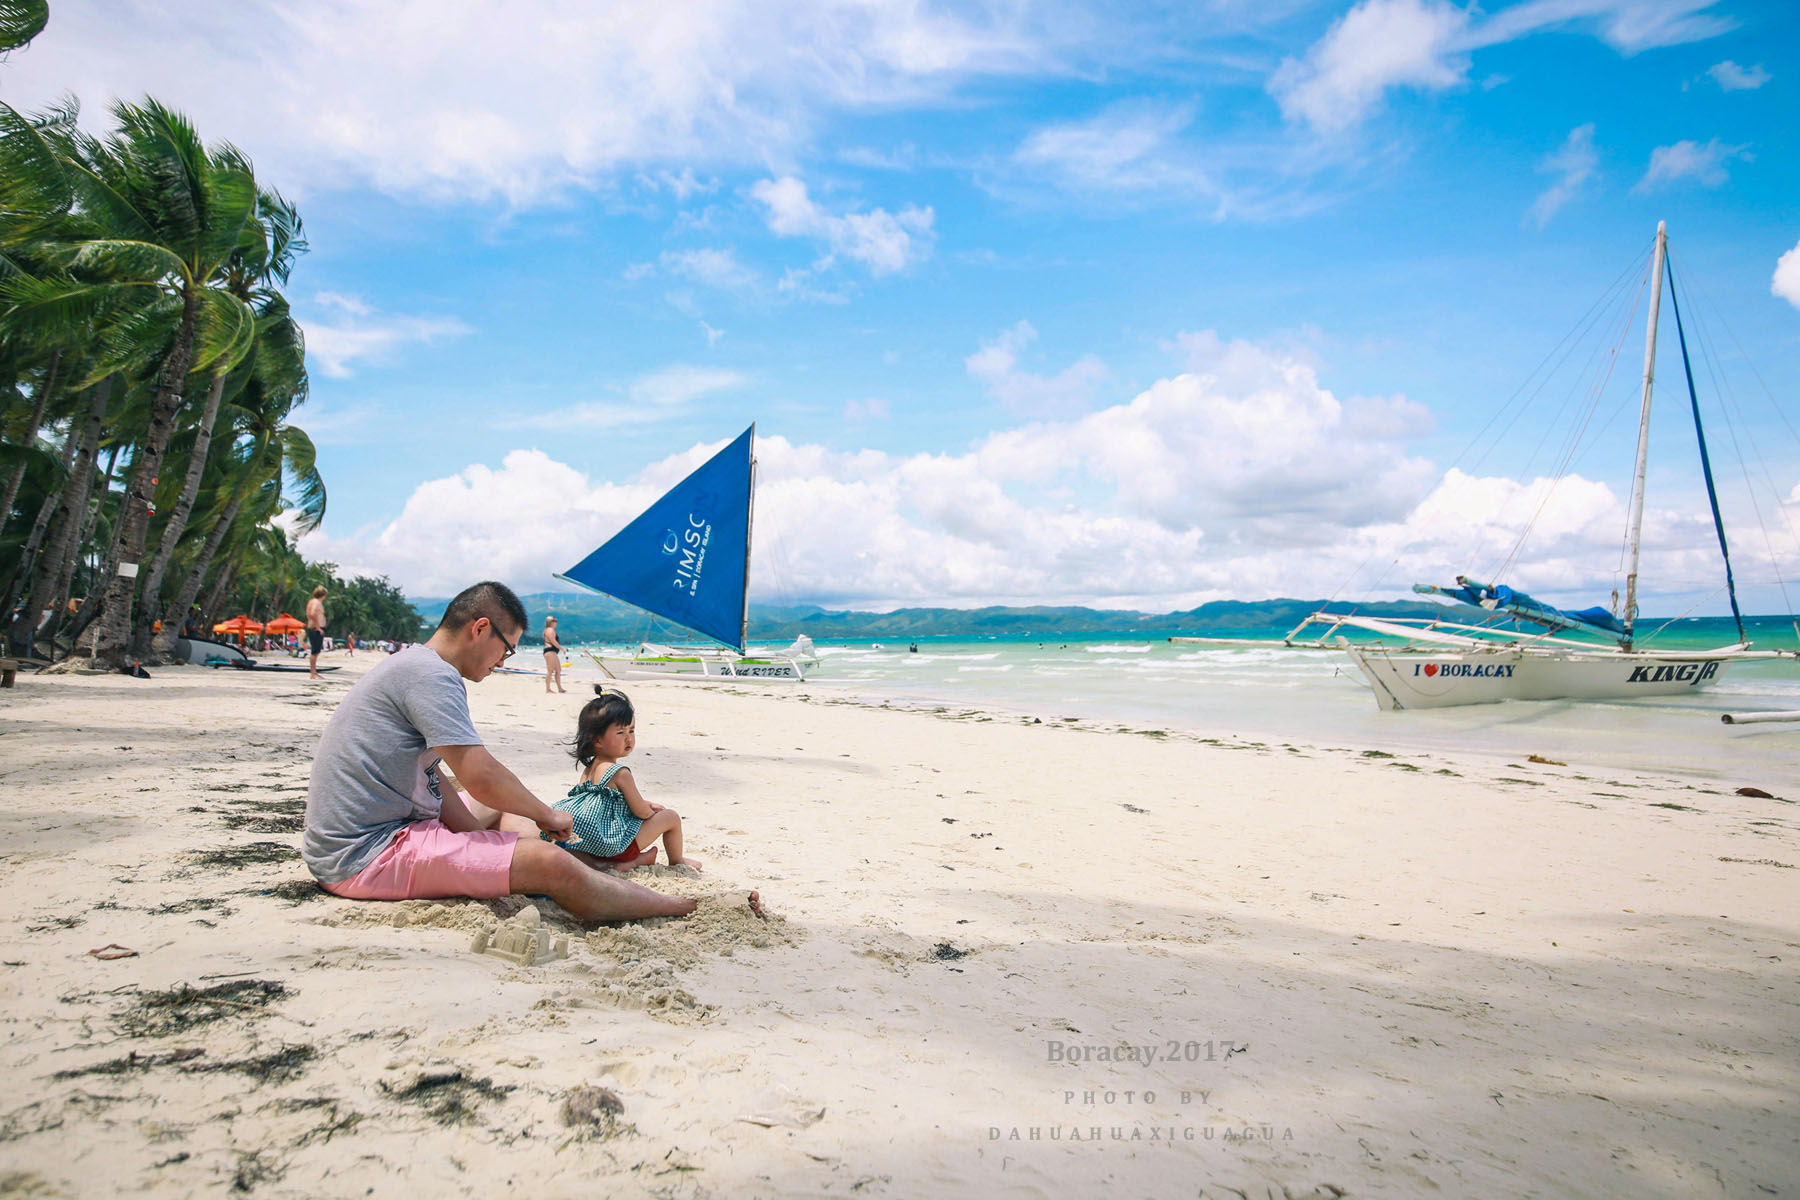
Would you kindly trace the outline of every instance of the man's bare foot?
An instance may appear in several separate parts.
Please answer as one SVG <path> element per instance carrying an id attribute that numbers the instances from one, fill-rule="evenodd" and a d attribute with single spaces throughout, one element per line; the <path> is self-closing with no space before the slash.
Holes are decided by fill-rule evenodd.
<path id="1" fill-rule="evenodd" d="M 753 914 L 759 919 L 767 920 L 767 918 L 761 903 L 759 892 L 754 890 L 749 893 L 748 901 L 749 907 Z"/>

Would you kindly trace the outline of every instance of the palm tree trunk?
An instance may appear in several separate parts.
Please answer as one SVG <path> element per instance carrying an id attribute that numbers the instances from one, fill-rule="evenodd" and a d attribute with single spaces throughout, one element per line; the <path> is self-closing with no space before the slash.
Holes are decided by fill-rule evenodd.
<path id="1" fill-rule="evenodd" d="M 90 534 L 103 511 L 114 480 L 121 448 L 115 445 L 110 452 L 106 471 L 90 498 L 75 540 L 75 551 L 68 581 L 57 596 L 50 625 L 44 632 L 44 639 L 52 649 L 51 657 L 55 658 L 54 649 L 64 618 L 73 602 L 74 576 L 83 559 L 90 557 Z M 80 634 L 99 613 L 99 596 L 95 591 L 95 579 L 89 578 L 87 594 L 71 626 L 71 651 Z"/>
<path id="2" fill-rule="evenodd" d="M 198 427 L 182 490 L 165 523 L 160 541 L 143 584 L 142 616 L 132 641 L 132 653 L 140 657 L 148 656 L 152 648 L 152 631 L 155 619 L 164 612 L 161 601 L 163 580 L 177 544 L 184 532 L 200 488 L 211 440 L 226 380 L 226 372 L 216 371 L 212 380 Z M 169 632 L 170 621 L 163 622 L 165 632 Z M 172 635 L 165 643 L 172 650 Z M 185 616 L 185 605 L 180 611 Z"/>
<path id="3" fill-rule="evenodd" d="M 71 467 L 77 447 L 76 427 L 73 420 L 64 441 L 61 457 L 62 483 L 46 494 L 24 545 L 17 565 L 0 606 L 0 613 L 10 613 L 28 584 L 35 586 L 47 572 L 43 551 L 56 515 L 60 513 L 64 498 L 69 492 Z M 19 619 L 30 618 L 29 627 L 34 628 L 37 620 L 37 610 L 28 606 Z"/>
<path id="4" fill-rule="evenodd" d="M 175 639 L 192 606 L 219 547 L 234 523 L 247 497 L 247 492 L 240 491 L 214 524 L 193 566 L 174 599 L 164 613 L 162 632 L 155 637 L 153 648 L 159 657 L 170 655 Z"/>
<path id="5" fill-rule="evenodd" d="M 44 382 L 38 389 L 33 412 L 21 443 L 28 451 L 34 444 L 49 400 L 54 389 L 62 352 L 58 350 L 52 354 Z M 0 529 L 9 518 L 27 469 L 27 463 L 22 459 L 15 469 L 6 489 L 4 502 L 0 504 Z"/>
<path id="6" fill-rule="evenodd" d="M 72 428 L 69 442 L 78 447 L 68 478 L 62 489 L 44 555 L 23 613 L 10 631 L 10 640 L 23 654 L 35 654 L 33 642 L 37 626 L 37 614 L 68 590 L 79 555 L 79 538 L 87 514 L 100 437 L 112 385 L 110 377 L 93 387 L 91 405 L 78 437 Z M 53 610 L 49 629 L 60 623 L 60 608 Z"/>
<path id="7" fill-rule="evenodd" d="M 94 664 L 110 671 L 126 666 L 137 567 L 145 547 L 155 484 L 182 401 L 180 390 L 192 358 L 200 281 L 185 284 L 180 325 L 153 402 L 150 421 L 141 453 L 135 455 L 113 554 L 94 646 Z M 129 564 L 130 574 L 120 574 Z"/>
<path id="8" fill-rule="evenodd" d="M 235 585 L 240 568 L 240 563 L 234 562 L 222 570 L 201 605 L 202 615 L 210 621 L 219 616 L 218 608 Z"/>

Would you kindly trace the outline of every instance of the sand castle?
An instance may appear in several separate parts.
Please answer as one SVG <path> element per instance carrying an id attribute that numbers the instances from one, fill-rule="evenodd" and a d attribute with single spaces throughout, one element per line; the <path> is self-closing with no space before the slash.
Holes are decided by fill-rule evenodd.
<path id="1" fill-rule="evenodd" d="M 492 955 L 523 966 L 533 966 L 569 956 L 569 942 L 567 936 L 554 936 L 542 925 L 540 912 L 534 907 L 528 905 L 506 923 L 489 926 L 477 933 L 470 948 L 473 953 Z"/>

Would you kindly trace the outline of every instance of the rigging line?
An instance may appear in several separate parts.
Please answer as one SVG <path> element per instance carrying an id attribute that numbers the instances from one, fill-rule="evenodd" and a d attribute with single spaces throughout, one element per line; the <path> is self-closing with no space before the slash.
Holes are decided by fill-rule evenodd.
<path id="1" fill-rule="evenodd" d="M 1634 271 L 1647 264 L 1646 256 L 1640 255 L 1627 270 L 1613 281 L 1583 317 L 1577 332 L 1584 336 L 1582 341 L 1571 344 L 1555 366 L 1558 372 L 1569 361 L 1578 345 L 1590 345 L 1588 360 L 1576 373 L 1574 381 L 1565 392 L 1557 410 L 1558 417 L 1570 410 L 1570 398 L 1585 390 L 1583 380 L 1596 370 L 1595 360 L 1605 342 L 1586 342 L 1585 335 L 1613 312 L 1619 302 L 1615 297 Z M 1504 523 L 1505 514 L 1503 510 L 1483 526 L 1475 546 L 1469 551 L 1471 561 L 1481 562 L 1486 551 L 1485 546 L 1495 527 Z M 1535 472 L 1533 466 L 1557 425 L 1555 419 L 1544 422 L 1538 442 L 1525 462 L 1523 473 L 1528 477 Z M 1496 438 L 1495 445 L 1542 395 L 1551 380 L 1548 374 L 1532 396 Z M 1513 550 L 1486 568 L 1488 578 L 1496 578 L 1505 573 L 1506 565 L 1522 548 L 1522 539 L 1514 544 Z M 1566 470 L 1566 466 L 1548 468 L 1546 474 L 1555 482 Z M 1565 435 L 1565 447 L 1571 437 L 1579 445 L 1579 428 L 1572 425 L 1571 431 Z M 1630 313 L 1622 324 L 1622 330 L 1629 329 Z M 1562 455 L 1566 465 L 1570 452 L 1565 450 Z M 1610 354 L 1616 359 L 1617 345 Z M 1598 406 L 1597 395 L 1591 403 Z M 1643 285 L 1640 277 L 1639 294 Z"/>
<path id="2" fill-rule="evenodd" d="M 1557 411 L 1557 419 L 1543 423 L 1538 440 L 1525 464 L 1524 474 L 1528 477 L 1536 470 L 1533 466 L 1558 427 L 1557 420 L 1570 411 L 1572 398 L 1588 389 L 1584 382 L 1596 369 L 1595 363 L 1604 343 L 1597 342 L 1592 345 L 1586 362 L 1576 374 Z M 1571 418 L 1557 449 L 1544 472 L 1552 481 L 1551 491 L 1567 471 L 1567 466 L 1581 440 L 1582 433 L 1598 408 L 1599 398 L 1597 391 L 1589 401 L 1587 413 Z M 1529 518 L 1508 551 L 1488 569 L 1488 577 L 1501 577 L 1521 552 L 1525 538 L 1529 533 L 1533 518 Z M 1475 555 L 1480 555 L 1488 535 L 1485 529 Z M 1506 514 L 1503 510 L 1495 519 L 1494 524 L 1502 522 Z M 1608 355 L 1616 359 L 1617 344 Z"/>
<path id="3" fill-rule="evenodd" d="M 1702 314 L 1696 314 L 1696 323 L 1707 367 L 1727 418 L 1726 425 L 1745 484 L 1747 497 L 1756 515 L 1770 561 L 1785 607 L 1792 613 L 1793 607 L 1770 534 L 1769 523 L 1764 519 L 1756 488 L 1749 476 L 1748 460 L 1738 442 L 1736 428 L 1728 418 L 1734 410 L 1739 422 L 1749 428 L 1749 422 L 1723 370 L 1722 359 L 1713 348 L 1709 330 Z M 1752 455 L 1771 493 L 1776 499 L 1776 509 L 1791 539 L 1800 545 L 1800 533 L 1796 532 L 1788 507 L 1781 499 L 1781 491 L 1755 441 L 1751 443 Z M 1741 360 L 1755 374 L 1754 367 L 1745 355 L 1741 345 L 1737 345 Z M 1787 419 L 1770 397 L 1772 405 L 1785 424 Z M 1796 633 L 1800 636 L 1800 622 L 1796 622 Z M 1727 325 L 1726 330 L 1729 337 L 1732 333 Z"/>
<path id="4" fill-rule="evenodd" d="M 1612 349 L 1607 354 L 1604 373 L 1593 386 L 1586 412 L 1579 425 L 1571 429 L 1567 452 L 1560 461 L 1536 508 L 1516 539 L 1512 547 L 1494 574 L 1498 577 L 1515 567 L 1524 545 L 1565 475 L 1597 411 L 1618 360 L 1618 351 L 1635 320 L 1638 304 L 1649 281 L 1647 270 L 1629 310 L 1620 322 Z M 1606 428 L 1610 421 L 1600 427 Z"/>
<path id="5" fill-rule="evenodd" d="M 1606 285 L 1584 313 L 1566 330 L 1555 346 L 1543 356 L 1511 394 L 1495 409 L 1484 424 L 1465 444 L 1439 477 L 1439 481 L 1474 455 L 1469 469 L 1478 470 L 1485 459 L 1533 405 L 1556 373 L 1584 341 L 1589 330 L 1617 305 L 1615 295 L 1639 272 L 1647 273 L 1647 262 L 1652 250 L 1639 253 Z M 1332 594 L 1333 602 L 1380 556 L 1377 551 L 1356 566 Z M 1477 454 L 1478 448 L 1490 429 L 1508 412 L 1529 388 L 1530 394 L 1496 434 L 1491 445 Z M 1417 543 L 1417 538 L 1402 544 L 1395 552 L 1395 557 L 1367 587 L 1372 591 L 1397 566 L 1406 550 Z M 1541 373 L 1545 376 L 1533 388 L 1532 381 Z M 1479 543 L 1472 557 L 1480 558 Z"/>
<path id="6" fill-rule="evenodd" d="M 1639 254 L 1601 293 L 1512 393 L 1497 408 L 1450 465 L 1453 469 L 1479 444 L 1486 433 L 1514 404 L 1527 389 L 1531 388 L 1531 395 L 1498 433 L 1489 449 L 1482 452 L 1471 466 L 1476 468 L 1532 405 L 1548 384 L 1549 380 L 1583 342 L 1584 335 L 1614 306 L 1613 294 L 1641 269 L 1645 254 Z M 1544 371 L 1544 377 L 1534 388 L 1531 381 Z M 1545 369 L 1554 358 L 1555 365 Z"/>

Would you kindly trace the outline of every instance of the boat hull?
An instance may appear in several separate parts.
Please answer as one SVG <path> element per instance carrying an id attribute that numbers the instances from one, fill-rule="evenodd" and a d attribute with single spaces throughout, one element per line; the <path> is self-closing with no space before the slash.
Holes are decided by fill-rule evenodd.
<path id="1" fill-rule="evenodd" d="M 1717 680 L 1738 653 L 1730 650 L 1698 652 L 1692 654 L 1546 653 L 1504 648 L 1467 650 L 1385 650 L 1347 646 L 1346 651 L 1371 685 L 1378 706 L 1385 710 L 1449 707 L 1513 700 L 1610 700 L 1687 694 Z"/>
<path id="2" fill-rule="evenodd" d="M 795 660 L 673 655 L 632 658 L 595 656 L 595 660 L 607 674 L 617 678 L 759 679 L 804 679 L 806 667 Z"/>

